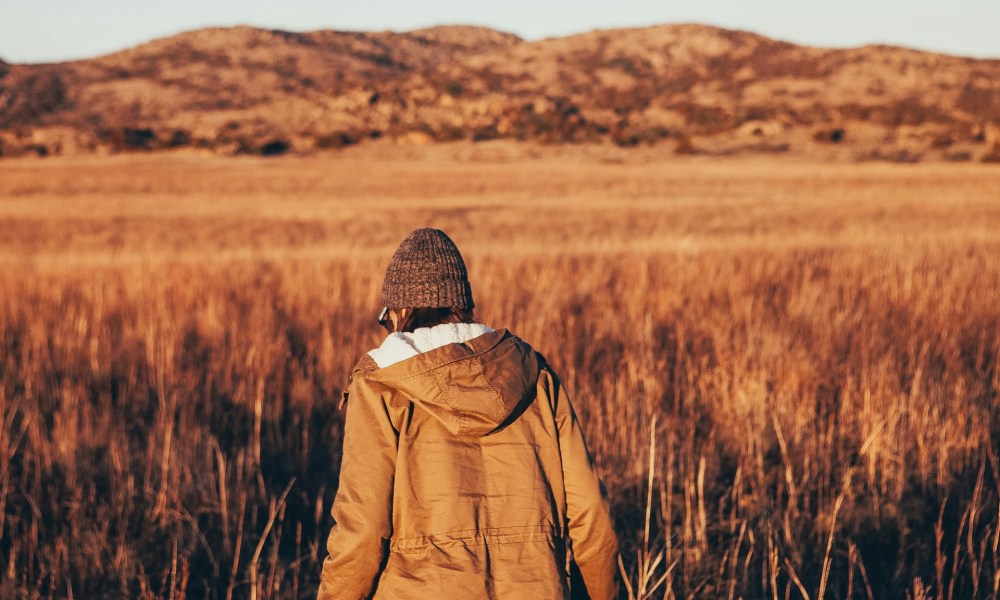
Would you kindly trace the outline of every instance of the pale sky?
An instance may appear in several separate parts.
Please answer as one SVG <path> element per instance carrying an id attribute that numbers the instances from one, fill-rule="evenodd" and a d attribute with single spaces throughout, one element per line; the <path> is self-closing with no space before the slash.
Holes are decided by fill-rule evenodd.
<path id="1" fill-rule="evenodd" d="M 467 24 L 484 25 L 534 39 L 600 29 L 669 23 L 694 22 L 752 31 L 783 40 L 823 47 L 847 47 L 873 43 L 884 43 L 970 56 L 1000 58 L 1000 0 L 668 0 L 664 1 L 622 0 L 603 2 L 556 0 L 455 1 L 431 0 L 419 1 L 357 0 L 349 2 L 325 0 L 65 0 L 0 0 L 0 58 L 9 62 L 47 62 L 90 57 L 130 47 L 155 38 L 203 27 L 241 24 L 298 31 L 321 29 L 399 31 L 440 24 Z"/>

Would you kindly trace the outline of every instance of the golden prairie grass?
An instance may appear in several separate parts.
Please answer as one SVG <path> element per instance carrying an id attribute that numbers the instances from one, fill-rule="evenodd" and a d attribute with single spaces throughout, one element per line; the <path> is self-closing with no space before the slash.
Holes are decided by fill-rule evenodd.
<path id="1" fill-rule="evenodd" d="M 710 598 L 989 598 L 1000 590 L 1000 465 L 997 460 L 1000 329 L 1000 171 L 977 166 L 859 166 L 682 160 L 616 164 L 583 155 L 526 157 L 497 144 L 486 150 L 368 150 L 318 158 L 270 161 L 172 157 L 0 162 L 0 540 L 3 595 L 31 597 L 296 597 L 311 594 L 318 576 L 338 469 L 341 420 L 336 399 L 353 362 L 380 339 L 374 322 L 381 272 L 393 248 L 410 229 L 428 224 L 448 230 L 466 254 L 483 322 L 509 328 L 543 351 L 571 389 L 612 502 L 623 549 L 623 597 Z"/>

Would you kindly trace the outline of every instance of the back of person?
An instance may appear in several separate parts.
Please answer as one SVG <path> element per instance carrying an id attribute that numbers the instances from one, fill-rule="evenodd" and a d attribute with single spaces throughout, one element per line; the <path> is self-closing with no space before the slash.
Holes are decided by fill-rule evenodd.
<path id="1" fill-rule="evenodd" d="M 593 468 L 576 415 L 558 379 L 539 354 L 512 333 L 473 322 L 448 322 L 409 331 L 396 331 L 356 365 L 346 399 L 345 439 L 339 488 L 332 512 L 336 523 L 330 535 L 319 598 L 445 598 L 614 598 L 617 592 L 616 571 L 617 546 L 603 490 Z M 393 262 L 412 240 L 454 247 L 449 238 L 437 230 L 417 230 L 401 246 Z M 457 298 L 443 294 L 458 310 L 471 310 L 471 296 L 462 261 L 459 274 L 465 283 Z M 383 299 L 392 302 L 392 262 Z M 569 573 L 576 567 L 580 574 L 571 589 Z M 428 301 L 422 296 L 407 302 Z"/>

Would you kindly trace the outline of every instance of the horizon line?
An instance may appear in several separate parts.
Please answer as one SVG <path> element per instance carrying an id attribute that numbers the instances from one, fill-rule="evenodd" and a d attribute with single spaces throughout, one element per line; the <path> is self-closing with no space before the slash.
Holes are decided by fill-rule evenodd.
<path id="1" fill-rule="evenodd" d="M 390 33 L 402 35 L 437 28 L 454 28 L 467 27 L 487 30 L 514 36 L 525 43 L 535 43 L 549 40 L 569 38 L 593 33 L 649 29 L 661 27 L 695 26 L 718 30 L 751 34 L 781 43 L 786 43 L 805 48 L 824 50 L 848 50 L 875 47 L 893 48 L 965 59 L 989 61 L 1000 61 L 1000 55 L 965 54 L 938 49 L 881 41 L 870 41 L 858 44 L 842 45 L 813 44 L 794 41 L 780 36 L 772 36 L 752 29 L 719 25 L 706 22 L 684 21 L 669 21 L 652 24 L 600 27 L 567 33 L 554 33 L 528 37 L 515 32 L 487 25 L 466 22 L 444 23 L 407 29 L 344 29 L 329 27 L 310 29 L 292 29 L 245 22 L 222 24 L 213 24 L 154 35 L 141 41 L 130 43 L 118 48 L 94 54 L 50 60 L 33 60 L 9 62 L 0 53 L 0 62 L 8 65 L 31 66 L 53 65 L 92 60 L 139 48 L 148 44 L 195 32 L 207 30 L 229 30 L 243 28 L 264 31 L 303 34 L 322 32 L 379 34 Z"/>

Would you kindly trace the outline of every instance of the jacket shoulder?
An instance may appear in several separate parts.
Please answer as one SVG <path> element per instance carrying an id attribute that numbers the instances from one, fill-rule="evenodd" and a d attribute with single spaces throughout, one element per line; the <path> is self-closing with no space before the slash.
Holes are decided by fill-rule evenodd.
<path id="1" fill-rule="evenodd" d="M 556 412 L 562 388 L 562 382 L 560 376 L 550 364 L 544 355 L 536 350 L 531 349 L 535 361 L 537 365 L 537 370 L 536 389 L 540 399 L 544 399 L 554 413 Z"/>
<path id="2" fill-rule="evenodd" d="M 538 365 L 539 374 L 545 374 L 547 375 L 558 384 L 560 380 L 558 375 L 549 362 L 543 354 L 526 343 L 522 341 L 533 355 Z"/>
<path id="3" fill-rule="evenodd" d="M 348 401 L 351 389 L 355 380 L 362 378 L 378 368 L 377 364 L 366 352 L 358 361 L 352 370 L 348 380 L 347 384 L 342 391 L 339 407 L 342 410 Z"/>
<path id="4" fill-rule="evenodd" d="M 352 370 L 351 379 L 360 376 L 366 375 L 379 368 L 378 365 L 368 353 L 365 353 L 358 361 Z"/>

